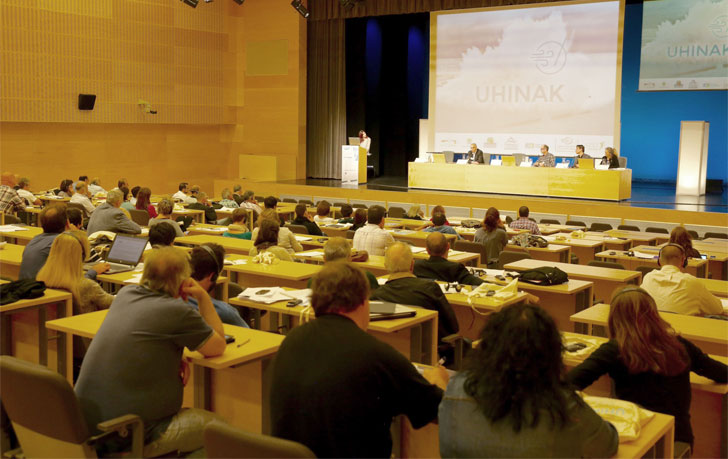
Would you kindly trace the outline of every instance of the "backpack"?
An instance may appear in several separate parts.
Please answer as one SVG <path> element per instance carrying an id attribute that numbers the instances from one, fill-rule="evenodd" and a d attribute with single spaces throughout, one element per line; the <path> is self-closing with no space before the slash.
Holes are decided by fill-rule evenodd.
<path id="1" fill-rule="evenodd" d="M 568 282 L 568 274 L 556 267 L 543 266 L 541 267 L 524 271 L 518 276 L 519 280 L 525 282 L 537 285 L 542 285 L 547 286 L 552 285 L 556 285 Z"/>

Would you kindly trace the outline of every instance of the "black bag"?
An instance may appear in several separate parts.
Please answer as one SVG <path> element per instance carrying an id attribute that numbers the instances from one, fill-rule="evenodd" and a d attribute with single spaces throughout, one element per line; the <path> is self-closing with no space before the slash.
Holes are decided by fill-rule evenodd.
<path id="1" fill-rule="evenodd" d="M 529 235 L 528 242 L 528 246 L 531 247 L 545 248 L 548 247 L 548 241 L 544 238 L 540 236 L 536 235 Z"/>
<path id="2" fill-rule="evenodd" d="M 45 284 L 42 282 L 28 279 L 10 282 L 10 283 L 0 285 L 0 305 L 8 304 L 23 299 L 31 299 L 43 296 L 46 288 Z"/>
<path id="3" fill-rule="evenodd" d="M 541 267 L 521 272 L 519 276 L 519 280 L 536 285 L 542 285 L 547 286 L 552 285 L 556 285 L 568 282 L 568 274 L 556 267 L 543 266 Z"/>

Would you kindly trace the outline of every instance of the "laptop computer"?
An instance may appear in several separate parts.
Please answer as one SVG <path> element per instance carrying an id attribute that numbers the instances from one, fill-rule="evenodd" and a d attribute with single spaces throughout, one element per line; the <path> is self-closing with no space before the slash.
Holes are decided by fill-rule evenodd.
<path id="1" fill-rule="evenodd" d="M 111 274 L 133 270 L 138 264 L 142 257 L 148 241 L 148 238 L 134 237 L 117 234 L 111 247 L 106 257 L 106 262 L 110 264 L 110 268 L 107 274 Z M 86 269 L 90 268 L 94 263 L 88 263 L 83 266 Z"/>
<path id="2" fill-rule="evenodd" d="M 516 166 L 516 158 L 513 156 L 502 156 L 502 165 L 505 166 Z"/>
<path id="3" fill-rule="evenodd" d="M 593 158 L 577 158 L 578 167 L 581 169 L 594 169 L 595 167 L 594 165 L 595 163 Z"/>
<path id="4" fill-rule="evenodd" d="M 439 153 L 433 153 L 432 156 L 432 162 L 437 163 L 446 163 L 446 159 L 445 154 Z"/>
<path id="5" fill-rule="evenodd" d="M 357 146 L 360 145 L 360 141 L 359 137 L 348 137 L 348 144 Z"/>

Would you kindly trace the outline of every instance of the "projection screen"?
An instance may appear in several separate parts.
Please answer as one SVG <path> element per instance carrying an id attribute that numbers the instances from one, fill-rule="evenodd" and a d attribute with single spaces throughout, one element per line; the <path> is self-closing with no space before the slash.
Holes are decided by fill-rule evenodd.
<path id="1" fill-rule="evenodd" d="M 596 1 L 581 3 L 552 3 L 547 6 L 512 7 L 503 9 L 479 9 L 432 13 L 431 18 L 431 34 L 429 138 L 430 150 L 465 152 L 473 142 L 486 153 L 499 154 L 525 153 L 531 155 L 538 154 L 541 144 L 548 144 L 552 153 L 564 156 L 573 155 L 577 144 L 585 145 L 587 154 L 601 158 L 604 147 L 618 145 L 619 119 L 619 93 L 621 89 L 621 52 L 623 5 L 620 1 Z"/>
<path id="2" fill-rule="evenodd" d="M 639 86 L 639 91 L 712 90 L 728 89 L 728 0 L 653 0 L 644 2 L 643 10 L 642 41 Z"/>

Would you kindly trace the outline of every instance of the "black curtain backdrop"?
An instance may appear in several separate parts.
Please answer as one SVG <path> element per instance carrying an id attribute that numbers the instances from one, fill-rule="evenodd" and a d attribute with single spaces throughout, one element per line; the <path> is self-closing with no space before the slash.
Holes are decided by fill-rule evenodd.
<path id="1" fill-rule="evenodd" d="M 356 137 L 360 129 L 364 129 L 373 140 L 369 165 L 374 165 L 376 176 L 407 176 L 407 163 L 418 157 L 419 141 L 419 120 L 427 117 L 429 81 L 429 13 L 412 14 L 346 19 L 346 130 L 349 137 Z"/>

